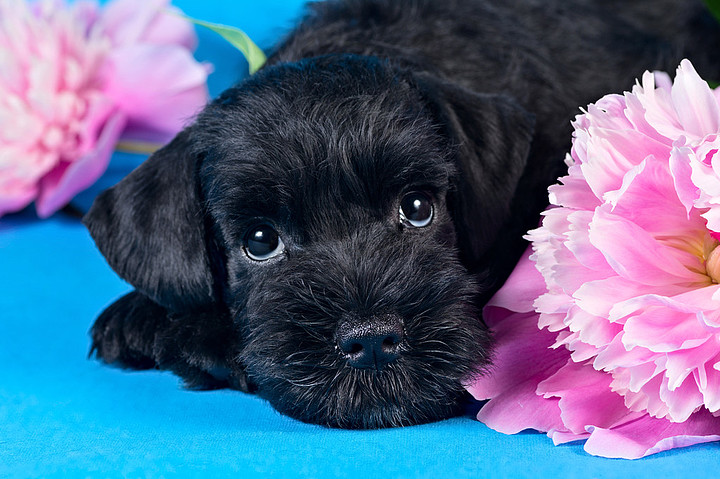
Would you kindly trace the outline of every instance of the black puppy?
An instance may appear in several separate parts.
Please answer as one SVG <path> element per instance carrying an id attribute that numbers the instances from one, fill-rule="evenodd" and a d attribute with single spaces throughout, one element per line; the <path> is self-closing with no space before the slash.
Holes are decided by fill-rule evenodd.
<path id="1" fill-rule="evenodd" d="M 524 248 L 521 234 L 534 225 L 546 201 L 546 188 L 561 172 L 570 137 L 569 121 L 579 108 L 608 92 L 624 90 L 646 69 L 674 69 L 684 55 L 692 58 L 701 74 L 717 76 L 719 63 L 694 45 L 720 45 L 714 24 L 695 2 L 563 0 L 347 0 L 313 4 L 308 16 L 256 75 L 223 93 L 182 133 L 116 186 L 100 195 L 84 220 L 113 269 L 137 289 L 106 309 L 92 328 L 93 351 L 106 362 L 133 368 L 165 368 L 180 374 L 190 387 L 231 387 L 260 394 L 282 412 L 305 421 L 348 428 L 370 428 L 421 423 L 458 414 L 466 380 L 483 371 L 490 359 L 491 339 L 479 315 L 481 305 L 504 280 Z M 662 15 L 647 16 L 649 9 L 663 9 Z"/>

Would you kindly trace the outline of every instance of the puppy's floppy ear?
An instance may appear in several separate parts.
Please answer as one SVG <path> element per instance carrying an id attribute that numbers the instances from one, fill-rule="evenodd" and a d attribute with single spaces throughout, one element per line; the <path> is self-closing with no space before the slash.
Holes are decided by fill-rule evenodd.
<path id="1" fill-rule="evenodd" d="M 98 247 L 114 270 L 138 290 L 168 309 L 175 311 L 201 309 L 213 302 L 213 282 L 206 239 L 206 234 L 198 184 L 196 179 L 197 161 L 192 153 L 191 140 L 191 129 L 186 129 L 165 147 L 158 151 L 120 182 L 97 197 L 83 221 L 88 228 Z"/>
<path id="2" fill-rule="evenodd" d="M 471 267 L 475 267 L 496 239 L 511 213 L 511 203 L 520 179 L 526 167 L 534 126 L 534 117 L 508 96 L 493 94 L 479 94 L 454 83 L 443 80 L 431 74 L 422 73 L 416 75 L 415 79 L 437 119 L 445 128 L 450 141 L 458 145 L 457 158 L 458 176 L 449 203 L 458 234 L 458 240 L 463 261 Z"/>

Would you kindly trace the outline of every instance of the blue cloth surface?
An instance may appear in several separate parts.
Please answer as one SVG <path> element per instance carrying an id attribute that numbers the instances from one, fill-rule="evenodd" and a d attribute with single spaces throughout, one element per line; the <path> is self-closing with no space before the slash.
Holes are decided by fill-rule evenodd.
<path id="1" fill-rule="evenodd" d="M 638 461 L 608 460 L 586 455 L 579 443 L 555 447 L 545 435 L 530 432 L 512 436 L 501 435 L 471 418 L 458 418 L 420 426 L 374 431 L 342 431 L 304 424 L 278 414 L 267 403 L 253 396 L 230 390 L 200 392 L 184 390 L 176 377 L 164 371 L 126 372 L 87 359 L 89 340 L 87 331 L 100 311 L 131 288 L 110 270 L 79 220 L 61 213 L 39 221 L 31 210 L 0 219 L 0 477 L 354 477 L 370 478 L 425 477 L 670 477 L 690 473 L 695 477 L 717 477 L 720 466 L 720 448 L 717 443 L 666 452 Z M 240 26 L 266 48 L 288 29 L 301 10 L 302 0 L 203 0 L 176 0 L 176 4 L 193 17 Z M 213 96 L 244 74 L 246 66 L 240 55 L 209 31 L 199 31 L 200 41 L 197 58 L 216 64 L 210 83 Z M 116 182 L 144 158 L 117 153 L 105 177 L 76 200 L 85 209 L 99 190 Z"/>

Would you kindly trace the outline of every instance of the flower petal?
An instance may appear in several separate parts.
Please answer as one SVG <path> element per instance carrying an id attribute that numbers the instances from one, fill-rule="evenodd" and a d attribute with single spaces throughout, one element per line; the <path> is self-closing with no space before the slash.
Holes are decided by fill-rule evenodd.
<path id="1" fill-rule="evenodd" d="M 581 167 L 578 165 L 574 165 L 569 168 L 569 175 L 562 177 L 558 180 L 561 184 L 549 186 L 548 190 L 550 203 L 554 205 L 571 207 L 591 211 L 602 203 L 600 199 L 595 195 L 582 175 Z"/>
<path id="2" fill-rule="evenodd" d="M 631 311 L 624 315 L 617 313 L 611 315 L 611 311 L 617 310 L 616 304 L 633 304 L 625 302 L 640 296 L 644 296 L 652 293 L 666 295 L 673 295 L 685 292 L 687 288 L 675 285 L 651 286 L 635 282 L 619 276 L 614 276 L 605 279 L 586 282 L 572 295 L 577 305 L 589 313 L 594 315 L 608 318 L 615 321 L 637 310 Z"/>
<path id="3" fill-rule="evenodd" d="M 622 397 L 610 389 L 611 377 L 603 372 L 597 371 L 590 365 L 569 361 L 553 375 L 538 385 L 537 392 L 546 398 L 555 397 L 560 398 L 559 404 L 563 423 L 567 429 L 576 434 L 583 434 L 589 425 L 610 428 L 635 420 L 644 414 L 630 411 L 626 408 Z"/>
<path id="4" fill-rule="evenodd" d="M 532 429 L 543 432 L 556 431 L 568 432 L 564 428 L 560 415 L 560 410 L 558 406 L 559 399 L 545 399 L 535 393 L 536 382 L 526 382 L 519 385 L 514 389 L 505 391 L 495 396 L 483 406 L 476 418 L 492 429 L 505 434 L 514 434 L 527 429 Z"/>
<path id="5" fill-rule="evenodd" d="M 36 204 L 38 214 L 42 219 L 49 216 L 71 200 L 76 194 L 93 184 L 102 174 L 106 169 L 115 146 L 125 126 L 125 116 L 120 112 L 116 112 L 108 118 L 101 132 L 94 149 L 75 162 L 62 164 L 43 178 L 41 185 L 41 192 Z"/>
<path id="6" fill-rule="evenodd" d="M 680 423 L 685 421 L 695 412 L 700 409 L 703 404 L 703 398 L 694 379 L 694 375 L 687 375 L 679 386 L 671 388 L 669 384 L 671 378 L 667 377 L 667 371 L 659 392 L 660 399 L 667 405 L 668 409 L 667 418 L 674 422 Z"/>
<path id="7" fill-rule="evenodd" d="M 485 311 L 501 339 L 494 377 L 480 379 L 475 394 L 490 399 L 478 416 L 499 430 L 513 433 L 529 427 L 546 431 L 555 443 L 586 438 L 588 452 L 613 457 L 640 457 L 669 448 L 720 439 L 720 292 L 713 263 L 720 234 L 720 105 L 720 91 L 712 92 L 685 60 L 674 84 L 667 75 L 646 73 L 630 94 L 605 96 L 576 119 L 568 174 L 548 190 L 554 207 L 545 212 L 542 225 L 528 234 L 539 276 L 524 263 Z M 528 388 L 537 383 L 535 397 Z"/>
<path id="8" fill-rule="evenodd" d="M 198 42 L 192 24 L 175 13 L 177 9 L 169 6 L 170 0 L 115 0 L 108 3 L 98 22 L 98 27 L 113 40 L 114 46 L 142 43 L 177 45 L 192 51 Z"/>
<path id="9" fill-rule="evenodd" d="M 707 283 L 707 278 L 703 275 L 692 271 L 674 258 L 675 254 L 670 248 L 658 242 L 644 230 L 635 224 L 623 218 L 613 215 L 608 211 L 609 205 L 604 205 L 596 210 L 594 218 L 590 226 L 590 239 L 593 245 L 601 250 L 610 265 L 621 277 L 645 284 L 661 286 L 670 284 L 685 283 Z"/>
<path id="10" fill-rule="evenodd" d="M 4 188 L 0 189 L 0 216 L 10 213 L 20 211 L 31 203 L 36 196 L 39 189 L 37 186 L 33 185 L 19 188 L 8 189 Z"/>
<path id="11" fill-rule="evenodd" d="M 207 74 L 206 68 L 196 62 L 188 51 L 179 47 L 168 45 L 132 45 L 113 51 L 109 57 L 109 64 L 105 74 L 107 81 L 106 93 L 127 116 L 129 128 L 150 130 L 169 138 L 182 129 L 198 112 L 205 104 L 208 98 L 208 93 L 206 84 Z"/>
<path id="12" fill-rule="evenodd" d="M 682 349 L 694 348 L 708 340 L 708 333 L 697 320 L 695 313 L 684 313 L 665 308 L 654 307 L 630 317 L 625 321 L 623 343 L 628 350 L 638 347 L 642 347 L 657 353 L 666 353 Z"/>
<path id="13" fill-rule="evenodd" d="M 538 383 L 552 374 L 567 361 L 568 352 L 562 349 L 558 350 L 548 349 L 554 338 L 554 334 L 539 331 L 537 327 L 537 313 L 511 313 L 503 308 L 486 308 L 486 315 L 492 315 L 493 310 L 503 315 L 501 321 L 495 321 L 494 333 L 496 340 L 495 354 L 490 375 L 477 378 L 466 388 L 477 399 L 493 398 L 478 412 L 478 419 L 494 429 L 509 434 L 530 428 L 542 431 L 565 430 L 560 419 L 560 411 L 555 400 L 543 399 L 535 393 Z"/>
<path id="14" fill-rule="evenodd" d="M 615 320 L 645 309 L 656 306 L 665 308 L 669 308 L 674 311 L 686 313 L 698 313 L 702 311 L 711 311 L 720 308 L 720 297 L 716 297 L 720 291 L 720 285 L 710 285 L 700 288 L 687 290 L 672 296 L 665 296 L 656 291 L 654 293 L 635 297 L 624 301 L 619 301 L 611 307 L 610 315 L 610 319 Z"/>
<path id="15" fill-rule="evenodd" d="M 671 94 L 673 102 L 685 135 L 689 134 L 699 139 L 711 134 L 717 134 L 720 130 L 720 108 L 716 99 L 707 83 L 701 79 L 690 62 L 685 58 L 679 66 Z"/>
<path id="16" fill-rule="evenodd" d="M 554 334 L 547 332 L 539 332 L 537 325 L 537 313 L 511 313 L 504 316 L 502 321 L 496 322 L 493 331 L 496 344 L 490 374 L 480 377 L 467 386 L 468 391 L 477 399 L 487 399 L 514 389 L 527 382 L 535 384 L 549 376 L 567 361 L 569 354 L 566 350 L 554 350 L 549 348 L 554 341 Z M 494 308 L 486 308 L 486 316 L 492 315 L 493 311 L 509 313 L 508 311 Z"/>
<path id="17" fill-rule="evenodd" d="M 588 428 L 591 434 L 584 447 L 588 453 L 599 456 L 613 458 L 636 459 L 670 449 L 690 446 L 696 444 L 720 440 L 720 418 L 714 417 L 706 411 L 700 411 L 691 416 L 685 423 L 674 423 L 664 419 L 653 418 L 646 415 L 632 422 L 612 429 L 595 427 Z"/>
<path id="18" fill-rule="evenodd" d="M 699 190 L 695 182 L 692 181 L 693 169 L 690 163 L 694 157 L 693 151 L 689 148 L 685 147 L 676 147 L 671 150 L 669 165 L 676 193 L 682 204 L 685 208 L 689 219 L 690 212 L 699 196 Z"/>
<path id="19" fill-rule="evenodd" d="M 657 133 L 656 139 L 660 141 L 663 137 L 669 139 L 668 144 L 672 144 L 672 139 L 678 138 L 685 133 L 676 112 L 671 95 L 672 82 L 667 74 L 658 72 L 654 73 L 646 72 L 642 78 L 642 85 L 633 89 L 633 93 L 642 106 L 645 120 Z"/>
<path id="20" fill-rule="evenodd" d="M 606 194 L 606 198 L 612 205 L 612 213 L 634 223 L 654 237 L 696 238 L 704 236 L 706 230 L 705 223 L 697 214 L 689 216 L 689 209 L 681 201 L 672 176 L 667 158 L 648 156 L 639 165 L 628 171 L 623 180 L 623 186 L 618 190 Z M 673 248 L 671 252 L 687 267 L 703 268 L 697 256 L 680 248 Z M 691 182 L 688 176 L 686 181 Z"/>
<path id="21" fill-rule="evenodd" d="M 530 258 L 532 251 L 529 245 L 524 254 L 507 280 L 504 285 L 490 300 L 486 305 L 501 308 L 505 308 L 510 311 L 521 312 L 528 312 L 533 311 L 533 303 L 538 296 L 545 292 L 545 287 L 543 278 Z M 492 327 L 492 323 L 488 323 L 488 326 Z"/>

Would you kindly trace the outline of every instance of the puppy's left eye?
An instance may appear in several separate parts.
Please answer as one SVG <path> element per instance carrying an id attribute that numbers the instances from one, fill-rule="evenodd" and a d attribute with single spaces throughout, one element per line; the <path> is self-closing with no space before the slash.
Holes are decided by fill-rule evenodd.
<path id="1" fill-rule="evenodd" d="M 405 223 L 417 228 L 424 227 L 430 224 L 432 220 L 434 211 L 432 202 L 429 196 L 423 192 L 415 191 L 407 194 L 403 197 L 400 203 L 399 213 L 401 222 Z"/>
<path id="2" fill-rule="evenodd" d="M 284 244 L 276 230 L 272 226 L 265 224 L 261 224 L 250 229 L 245 236 L 245 246 L 244 250 L 248 257 L 256 261 L 264 261 L 277 256 L 284 251 Z"/>

